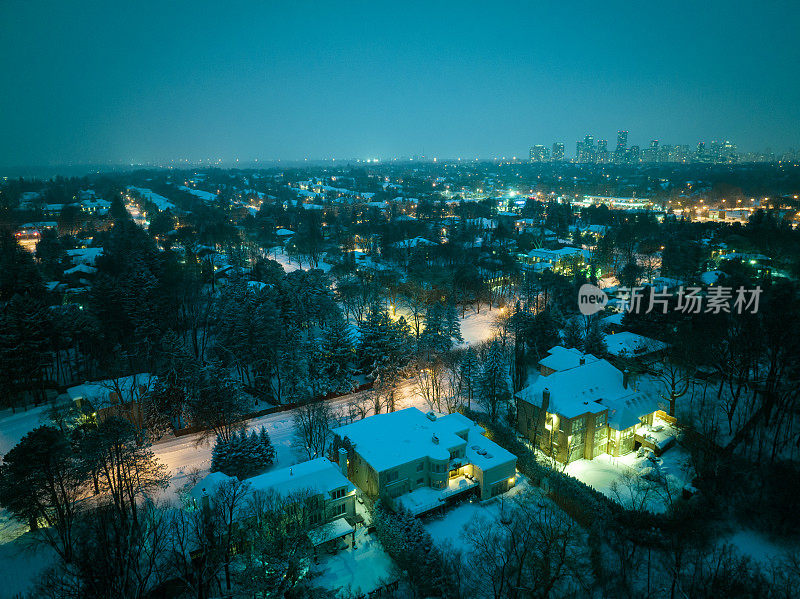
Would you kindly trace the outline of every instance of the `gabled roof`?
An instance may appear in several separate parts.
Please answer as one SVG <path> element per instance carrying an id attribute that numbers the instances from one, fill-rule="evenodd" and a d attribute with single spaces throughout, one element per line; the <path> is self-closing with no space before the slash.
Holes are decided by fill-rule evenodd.
<path id="1" fill-rule="evenodd" d="M 591 357 L 595 359 L 580 365 L 553 373 L 548 376 L 538 376 L 517 394 L 518 398 L 538 407 L 543 407 L 543 398 L 545 389 L 550 394 L 547 412 L 559 414 L 567 418 L 573 418 L 588 413 L 600 413 L 608 409 L 610 425 L 618 430 L 637 424 L 639 417 L 654 412 L 659 407 L 657 398 L 623 385 L 623 373 L 607 361 Z"/>
<path id="2" fill-rule="evenodd" d="M 561 371 L 576 367 L 580 365 L 581 357 L 586 363 L 599 360 L 598 358 L 590 354 L 585 354 L 579 350 L 574 348 L 566 348 L 562 346 L 555 346 L 548 351 L 548 356 L 539 361 L 539 364 L 555 371 Z"/>

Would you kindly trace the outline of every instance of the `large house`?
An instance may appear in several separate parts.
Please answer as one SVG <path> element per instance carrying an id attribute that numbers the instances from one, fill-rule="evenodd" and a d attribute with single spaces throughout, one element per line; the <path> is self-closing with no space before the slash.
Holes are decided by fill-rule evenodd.
<path id="1" fill-rule="evenodd" d="M 457 413 L 439 416 L 431 412 L 426 414 L 416 408 L 408 408 L 400 411 L 377 415 L 334 429 L 339 444 L 348 449 L 348 477 L 363 491 L 373 497 L 378 497 L 395 507 L 401 506 L 418 515 L 441 506 L 452 498 L 470 492 L 476 493 L 480 499 L 485 500 L 505 492 L 515 485 L 516 457 L 487 438 L 482 428 L 463 415 Z"/>
<path id="2" fill-rule="evenodd" d="M 580 459 L 592 459 L 604 453 L 614 456 L 624 455 L 643 445 L 656 449 L 653 444 L 639 429 L 644 425 L 653 425 L 653 420 L 659 408 L 657 399 L 634 388 L 628 380 L 628 376 L 607 361 L 577 350 L 556 346 L 539 363 L 539 371 L 529 378 L 529 384 L 517 394 L 518 430 L 545 453 L 564 463 Z"/>
<path id="3" fill-rule="evenodd" d="M 276 469 L 247 479 L 249 493 L 274 494 L 287 501 L 287 505 L 296 506 L 304 510 L 307 520 L 312 527 L 308 534 L 313 546 L 319 546 L 354 533 L 354 525 L 357 519 L 355 505 L 356 489 L 341 471 L 346 467 L 346 451 L 340 458 L 340 464 L 335 464 L 326 458 L 318 458 L 288 467 Z M 215 472 L 206 476 L 189 491 L 189 498 L 196 507 L 208 505 L 217 488 L 226 481 L 236 479 L 220 472 Z"/>

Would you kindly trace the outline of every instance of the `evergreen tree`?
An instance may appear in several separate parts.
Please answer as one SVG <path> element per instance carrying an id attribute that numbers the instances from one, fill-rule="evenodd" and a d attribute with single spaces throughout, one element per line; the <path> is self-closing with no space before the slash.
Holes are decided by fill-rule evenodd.
<path id="1" fill-rule="evenodd" d="M 354 362 L 355 352 L 351 333 L 347 322 L 340 314 L 331 319 L 324 331 L 321 350 L 322 366 L 322 371 L 330 383 L 331 390 L 340 393 L 346 393 L 353 388 Z"/>
<path id="2" fill-rule="evenodd" d="M 488 349 L 478 382 L 478 400 L 486 410 L 491 420 L 495 421 L 498 415 L 500 407 L 510 399 L 510 393 L 507 368 L 500 343 L 495 338 Z"/>
<path id="3" fill-rule="evenodd" d="M 462 397 L 466 400 L 468 408 L 471 408 L 471 402 L 476 398 L 478 382 L 481 371 L 481 366 L 475 348 L 469 347 L 466 351 L 462 360 L 459 366 L 459 373 Z"/>
<path id="4" fill-rule="evenodd" d="M 451 340 L 440 302 L 436 302 L 428 306 L 425 318 L 425 328 L 420 338 L 420 345 L 430 352 L 440 353 L 449 350 L 451 345 Z"/>
<path id="5" fill-rule="evenodd" d="M 455 303 L 451 297 L 447 305 L 445 317 L 446 329 L 447 333 L 452 341 L 457 344 L 463 343 L 463 337 L 460 328 L 460 320 L 458 314 L 458 310 Z"/>

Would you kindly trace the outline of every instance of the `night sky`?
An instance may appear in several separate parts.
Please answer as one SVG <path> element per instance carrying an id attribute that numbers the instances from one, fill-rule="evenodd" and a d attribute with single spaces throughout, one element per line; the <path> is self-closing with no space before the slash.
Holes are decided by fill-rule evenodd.
<path id="1" fill-rule="evenodd" d="M 586 132 L 615 144 L 617 128 L 630 130 L 629 143 L 646 145 L 652 137 L 673 144 L 728 138 L 745 150 L 782 150 L 800 145 L 800 2 L 458 2 L 334 2 L 154 2 L 0 1 L 0 166 L 192 160 L 362 158 L 419 155 L 446 157 L 526 156 L 529 145 L 564 140 L 569 155 Z"/>

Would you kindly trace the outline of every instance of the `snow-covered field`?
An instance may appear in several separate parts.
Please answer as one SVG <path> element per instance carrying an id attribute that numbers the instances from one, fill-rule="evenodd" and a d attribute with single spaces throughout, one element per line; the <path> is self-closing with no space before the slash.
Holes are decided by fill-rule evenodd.
<path id="1" fill-rule="evenodd" d="M 638 504 L 656 513 L 665 511 L 669 503 L 669 498 L 665 493 L 663 486 L 641 478 L 650 468 L 655 468 L 667 478 L 669 491 L 672 497 L 681 493 L 682 487 L 692 479 L 688 453 L 678 445 L 669 449 L 653 462 L 643 457 L 637 457 L 636 451 L 617 458 L 604 453 L 592 460 L 576 460 L 566 466 L 565 472 L 578 479 L 610 498 L 619 501 L 628 507 Z M 632 475 L 636 484 L 626 479 L 626 474 Z"/>

